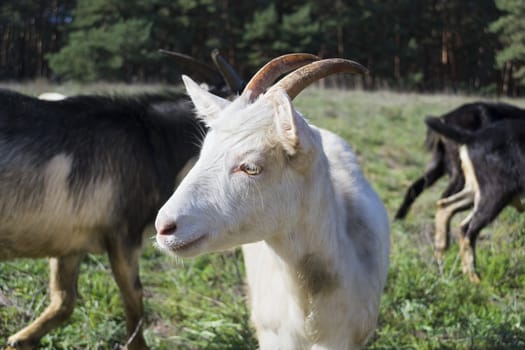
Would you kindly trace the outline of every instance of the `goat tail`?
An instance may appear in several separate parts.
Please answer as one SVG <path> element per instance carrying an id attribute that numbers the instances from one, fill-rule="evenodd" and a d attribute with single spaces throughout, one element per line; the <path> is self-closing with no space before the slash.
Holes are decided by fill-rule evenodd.
<path id="1" fill-rule="evenodd" d="M 431 129 L 427 127 L 426 134 L 426 135 L 424 144 L 427 151 L 431 151 L 437 147 L 441 141 L 439 135 Z M 426 117 L 429 118 L 434 118 L 432 117 Z"/>
<path id="2" fill-rule="evenodd" d="M 432 117 L 425 118 L 425 122 L 430 129 L 440 135 L 444 137 L 460 144 L 466 144 L 471 142 L 474 138 L 474 133 L 468 130 L 463 129 L 453 125 L 449 125 L 444 123 L 440 118 Z"/>

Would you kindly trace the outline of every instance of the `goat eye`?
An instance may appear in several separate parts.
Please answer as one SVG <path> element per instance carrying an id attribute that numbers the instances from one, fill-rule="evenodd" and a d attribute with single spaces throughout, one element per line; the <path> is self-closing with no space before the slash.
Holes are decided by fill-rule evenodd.
<path id="1" fill-rule="evenodd" d="M 261 173 L 262 169 L 262 168 L 252 163 L 242 163 L 239 168 L 240 170 L 249 175 L 257 175 Z"/>

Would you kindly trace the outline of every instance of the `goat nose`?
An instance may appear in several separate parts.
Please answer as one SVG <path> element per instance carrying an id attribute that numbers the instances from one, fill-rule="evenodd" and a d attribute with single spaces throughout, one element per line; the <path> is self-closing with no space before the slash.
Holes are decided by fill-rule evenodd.
<path id="1" fill-rule="evenodd" d="M 174 221 L 169 221 L 169 222 L 159 225 L 159 227 L 157 227 L 157 234 L 160 235 L 170 235 L 174 234 L 177 228 L 176 222 Z"/>

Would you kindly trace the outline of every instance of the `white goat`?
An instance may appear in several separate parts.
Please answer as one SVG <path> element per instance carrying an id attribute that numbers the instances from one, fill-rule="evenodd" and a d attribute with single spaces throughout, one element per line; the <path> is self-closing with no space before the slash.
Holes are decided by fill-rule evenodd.
<path id="1" fill-rule="evenodd" d="M 188 77 L 183 78 L 186 88 L 198 111 L 210 128 L 202 147 L 200 158 L 173 195 L 159 212 L 156 222 L 158 246 L 183 258 L 242 245 L 246 268 L 252 314 L 261 349 L 355 349 L 363 346 L 376 327 L 381 295 L 385 284 L 389 261 L 389 221 L 382 202 L 364 177 L 353 153 L 345 141 L 328 131 L 311 126 L 293 107 L 291 100 L 310 83 L 324 76 L 341 71 L 364 73 L 366 69 L 355 62 L 339 59 L 329 59 L 311 63 L 290 74 L 262 94 L 270 80 L 264 66 L 250 82 L 241 96 L 231 103 L 202 89 Z"/>

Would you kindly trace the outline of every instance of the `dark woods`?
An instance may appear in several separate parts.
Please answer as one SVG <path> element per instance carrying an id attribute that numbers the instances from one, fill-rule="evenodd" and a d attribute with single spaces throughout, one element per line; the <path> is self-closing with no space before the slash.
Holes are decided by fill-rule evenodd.
<path id="1" fill-rule="evenodd" d="M 14 80 L 43 78 L 80 80 L 171 81 L 179 75 L 170 59 L 157 53 L 158 48 L 176 50 L 201 59 L 209 57 L 210 50 L 217 46 L 243 76 L 248 76 L 265 61 L 282 53 L 304 51 L 327 57 L 345 57 L 355 59 L 369 68 L 371 73 L 360 83 L 366 88 L 385 88 L 422 91 L 459 91 L 486 94 L 498 93 L 515 96 L 524 93 L 521 87 L 525 83 L 524 58 L 519 49 L 522 44 L 515 35 L 525 14 L 525 4 L 520 0 L 388 0 L 353 1 L 335 0 L 324 1 L 302 0 L 279 1 L 145 0 L 3 0 L 0 5 L 0 80 Z"/>

